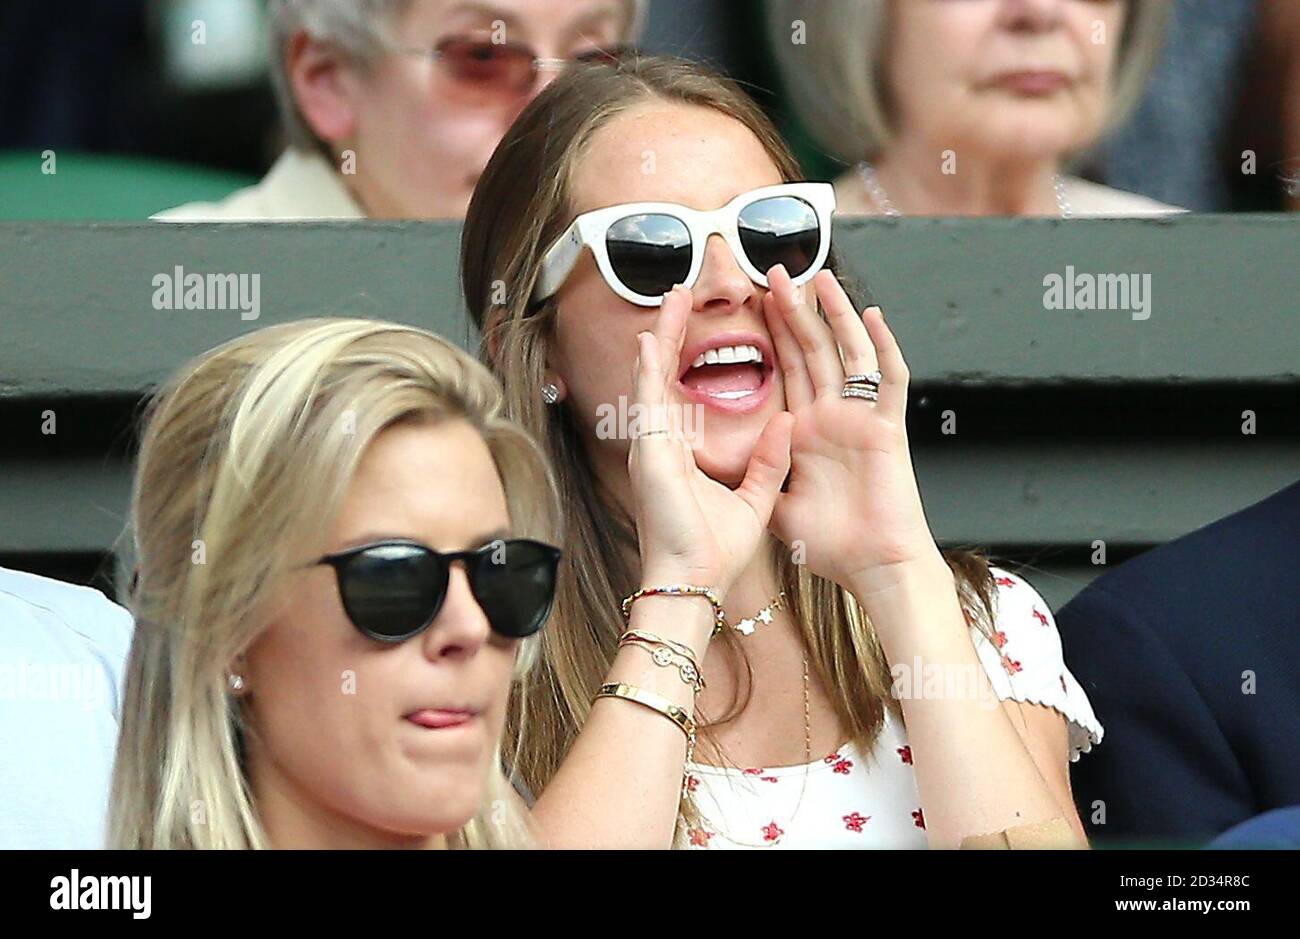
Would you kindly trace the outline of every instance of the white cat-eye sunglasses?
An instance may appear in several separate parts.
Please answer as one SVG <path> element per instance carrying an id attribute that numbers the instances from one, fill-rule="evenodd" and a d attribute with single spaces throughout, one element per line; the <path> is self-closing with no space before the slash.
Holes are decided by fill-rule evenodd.
<path id="1" fill-rule="evenodd" d="M 753 281 L 767 288 L 767 270 L 782 263 L 796 286 L 806 283 L 821 269 L 829 254 L 836 199 L 832 184 L 820 182 L 794 182 L 758 188 L 739 195 L 717 210 L 703 211 L 672 203 L 654 202 L 616 204 L 579 215 L 545 253 L 533 298 L 536 303 L 555 295 L 574 268 L 584 246 L 590 248 L 604 280 L 617 295 L 635 304 L 655 308 L 677 283 L 692 288 L 701 273 L 707 241 L 714 232 L 725 237 L 739 265 Z"/>

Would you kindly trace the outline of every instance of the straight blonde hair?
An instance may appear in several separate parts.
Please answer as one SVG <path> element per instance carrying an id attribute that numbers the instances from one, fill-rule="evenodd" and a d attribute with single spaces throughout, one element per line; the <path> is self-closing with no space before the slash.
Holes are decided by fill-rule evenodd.
<path id="1" fill-rule="evenodd" d="M 348 319 L 314 319 L 265 328 L 226 343 L 183 366 L 150 401 L 134 479 L 129 527 L 137 566 L 129 602 L 137 627 L 127 662 L 122 724 L 112 781 L 108 841 L 115 848 L 268 848 L 243 765 L 244 714 L 226 687 L 226 668 L 270 622 L 290 570 L 323 549 L 366 447 L 385 429 L 404 422 L 465 420 L 483 436 L 500 475 L 512 524 L 520 536 L 556 542 L 559 513 L 554 486 L 540 450 L 528 435 L 505 417 L 500 385 L 470 356 L 431 332 L 390 323 Z M 531 843 L 527 822 L 514 814 L 498 751 L 482 811 L 446 840 L 454 848 L 506 847 Z M 536 638 L 524 640 L 515 666 L 523 676 L 536 657 Z"/>
<path id="2" fill-rule="evenodd" d="M 462 235 L 462 287 L 473 319 L 483 333 L 481 353 L 503 380 L 508 413 L 542 443 L 556 472 L 564 508 L 569 562 L 561 572 L 554 621 L 542 638 L 539 665 L 516 690 L 506 728 L 516 755 L 515 769 L 534 793 L 540 793 L 558 768 L 590 712 L 592 696 L 612 665 L 623 629 L 619 601 L 638 587 L 625 557 L 637 547 L 634 519 L 621 509 L 593 468 L 583 428 L 565 403 L 547 408 L 540 397 L 548 349 L 555 340 L 556 307 L 554 298 L 539 305 L 530 302 L 544 251 L 572 220 L 572 179 L 595 131 L 638 105 L 668 102 L 711 109 L 740 121 L 757 137 L 786 182 L 803 178 L 797 161 L 763 111 L 733 82 L 695 63 L 662 55 L 631 58 L 617 66 L 591 65 L 573 69 L 554 82 L 521 114 L 494 154 L 475 189 Z M 897 707 L 890 695 L 891 678 L 882 649 L 866 617 L 850 592 L 812 573 L 774 545 L 776 570 L 813 662 L 829 688 L 836 713 L 853 740 L 869 744 L 882 728 L 886 707 Z M 988 631 L 992 587 L 986 561 L 970 552 L 947 552 L 965 602 Z M 736 636 L 728 629 L 722 635 L 731 664 L 747 677 L 731 709 L 702 728 L 698 753 L 725 759 L 708 727 L 740 714 L 749 701 L 752 673 Z M 679 808 L 678 836 L 699 817 L 689 794 Z M 825 266 L 843 280 L 834 250 Z"/>
<path id="3" fill-rule="evenodd" d="M 887 112 L 885 78 L 888 23 L 887 0 L 766 0 L 767 34 L 794 116 L 827 154 L 846 164 L 874 158 L 895 133 Z M 1128 7 L 1116 67 L 1114 88 L 1103 134 L 1121 123 L 1137 105 L 1163 44 L 1171 11 L 1169 0 L 1126 0 Z"/>

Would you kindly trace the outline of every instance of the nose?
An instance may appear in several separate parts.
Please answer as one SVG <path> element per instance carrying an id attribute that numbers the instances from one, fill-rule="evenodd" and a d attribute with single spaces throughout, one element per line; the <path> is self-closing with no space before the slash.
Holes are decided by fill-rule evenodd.
<path id="1" fill-rule="evenodd" d="M 1063 18 L 1065 0 L 1003 0 L 1003 20 L 1007 28 L 1018 31 L 1027 31 L 1036 32 L 1048 30 L 1059 26 Z"/>
<path id="2" fill-rule="evenodd" d="M 430 661 L 453 659 L 471 660 L 487 640 L 491 631 L 487 618 L 471 591 L 467 575 L 462 562 L 458 561 L 451 565 L 447 594 L 434 622 L 420 637 L 425 655 Z"/>
<path id="3" fill-rule="evenodd" d="M 721 235 L 714 233 L 708 239 L 700 275 L 692 289 L 696 310 L 703 312 L 727 312 L 742 306 L 755 294 L 759 287 L 740 266 L 730 247 Z"/>

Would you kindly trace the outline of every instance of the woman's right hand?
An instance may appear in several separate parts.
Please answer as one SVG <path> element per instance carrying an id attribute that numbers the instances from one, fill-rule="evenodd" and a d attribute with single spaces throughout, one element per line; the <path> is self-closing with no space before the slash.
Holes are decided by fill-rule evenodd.
<path id="1" fill-rule="evenodd" d="M 767 528 L 781 486 L 789 471 L 793 415 L 783 410 L 770 420 L 755 445 L 743 481 L 735 491 L 704 474 L 698 467 L 689 441 L 682 436 L 681 406 L 670 392 L 676 383 L 686 321 L 694 304 L 689 289 L 679 286 L 665 296 L 653 332 L 638 333 L 639 352 L 634 370 L 635 392 L 641 434 L 666 427 L 672 433 L 633 437 L 629 454 L 629 472 L 634 496 L 643 584 L 688 583 L 711 587 L 723 595 L 752 559 Z"/>

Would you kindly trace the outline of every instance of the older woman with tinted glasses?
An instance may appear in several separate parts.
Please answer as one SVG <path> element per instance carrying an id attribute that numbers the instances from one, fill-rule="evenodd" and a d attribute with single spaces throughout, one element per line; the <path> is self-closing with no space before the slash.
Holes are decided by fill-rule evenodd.
<path id="1" fill-rule="evenodd" d="M 517 799 L 502 773 L 499 746 L 511 683 L 534 658 L 536 637 L 551 609 L 560 554 L 552 545 L 559 507 L 537 444 L 504 416 L 500 388 L 482 366 L 446 341 L 421 330 L 369 320 L 310 320 L 259 330 L 221 346 L 178 371 L 152 402 L 137 464 L 131 518 L 139 569 L 129 602 L 137 624 L 128 659 L 110 813 L 110 844 L 120 848 L 291 848 L 488 847 L 530 844 L 526 821 L 514 809 Z"/>
<path id="2" fill-rule="evenodd" d="M 1097 142 L 1136 102 L 1161 42 L 1170 8 L 1165 0 L 857 0 L 768 0 L 768 30 L 795 113 L 826 152 L 851 166 L 835 183 L 842 213 L 884 215 L 1006 215 L 1079 216 L 1163 214 L 1180 210 L 1141 196 L 1090 183 L 1065 173 L 1070 160 Z"/>
<path id="3" fill-rule="evenodd" d="M 260 183 L 215 204 L 192 204 L 159 213 L 163 220 L 231 220 L 381 217 L 462 217 L 476 181 L 497 143 L 520 110 L 568 64 L 581 60 L 617 57 L 640 32 L 649 0 L 270 0 L 274 88 L 290 146 Z"/>

